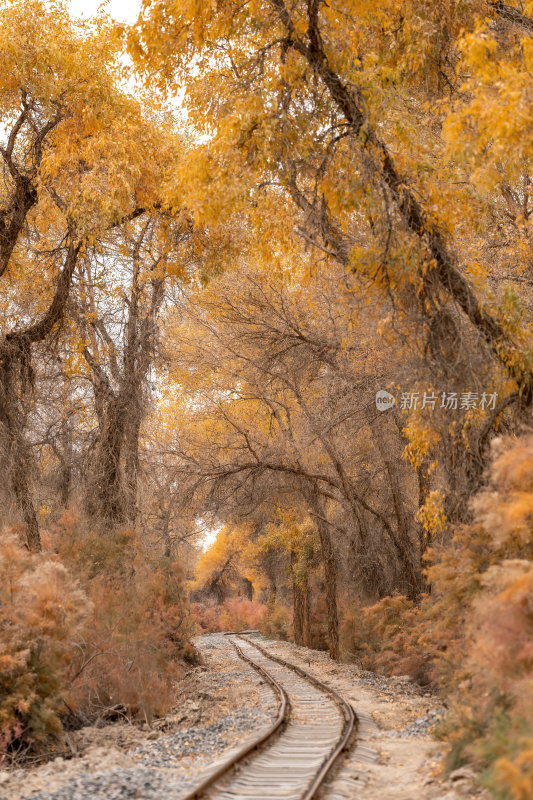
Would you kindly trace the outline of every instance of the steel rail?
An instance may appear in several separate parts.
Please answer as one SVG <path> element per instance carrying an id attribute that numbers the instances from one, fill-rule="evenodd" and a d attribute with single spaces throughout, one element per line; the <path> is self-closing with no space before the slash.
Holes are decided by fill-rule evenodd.
<path id="1" fill-rule="evenodd" d="M 194 800 L 200 797 L 221 778 L 243 760 L 247 756 L 266 742 L 272 739 L 279 729 L 286 723 L 290 709 L 290 701 L 283 687 L 265 670 L 242 652 L 237 643 L 230 639 L 231 643 L 236 650 L 240 658 L 250 664 L 255 670 L 261 674 L 274 689 L 278 697 L 278 711 L 275 722 L 259 737 L 253 740 L 242 748 L 213 772 L 209 775 L 189 793 L 184 796 L 181 800 Z"/>
<path id="2" fill-rule="evenodd" d="M 272 654 L 267 650 L 239 633 L 232 632 L 230 635 L 238 637 L 256 649 L 265 657 L 294 672 L 321 691 L 330 695 L 341 710 L 344 721 L 342 732 L 336 744 L 325 757 L 311 783 L 301 796 L 301 800 L 313 800 L 338 758 L 346 748 L 357 723 L 356 717 L 352 708 L 336 691 L 298 666 Z M 181 799 L 184 800 L 194 800 L 200 797 L 208 790 L 213 788 L 217 782 L 251 753 L 274 738 L 275 734 L 288 722 L 291 707 L 290 700 L 284 688 L 266 669 L 249 658 L 232 638 L 231 642 L 241 659 L 250 664 L 274 689 L 278 696 L 278 712 L 275 722 L 259 737 L 246 745 L 209 775 L 198 785 Z"/>
<path id="3" fill-rule="evenodd" d="M 356 726 L 356 716 L 352 708 L 336 691 L 319 680 L 300 667 L 274 655 L 264 648 L 247 638 L 245 641 L 252 645 L 266 657 L 295 672 L 299 675 L 330 695 L 341 709 L 345 720 L 345 724 L 342 735 L 336 746 L 325 760 L 316 776 L 301 800 L 312 800 L 336 761 L 346 747 Z M 245 638 L 240 634 L 239 638 Z"/>

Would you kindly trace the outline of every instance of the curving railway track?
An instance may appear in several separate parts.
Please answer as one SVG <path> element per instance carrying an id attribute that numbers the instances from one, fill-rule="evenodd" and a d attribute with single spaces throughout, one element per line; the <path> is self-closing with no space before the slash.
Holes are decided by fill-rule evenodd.
<path id="1" fill-rule="evenodd" d="M 269 653 L 256 643 L 240 634 L 229 637 L 240 657 L 253 666 L 272 687 L 278 697 L 278 714 L 274 723 L 261 731 L 257 738 L 216 766 L 183 800 L 193 800 L 207 795 L 214 800 L 308 800 L 314 798 L 337 759 L 347 745 L 354 730 L 356 722 L 353 710 L 336 692 L 301 669 Z"/>

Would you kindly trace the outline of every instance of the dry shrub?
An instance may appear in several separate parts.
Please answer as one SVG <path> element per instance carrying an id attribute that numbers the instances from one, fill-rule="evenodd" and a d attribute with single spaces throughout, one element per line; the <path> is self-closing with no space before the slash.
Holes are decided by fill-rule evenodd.
<path id="1" fill-rule="evenodd" d="M 408 675 L 422 686 L 439 687 L 444 691 L 451 691 L 465 676 L 464 628 L 471 602 L 480 590 L 482 573 L 491 565 L 490 536 L 478 525 L 458 529 L 448 547 L 438 552 L 429 549 L 427 573 L 432 585 L 431 594 L 424 594 L 416 604 L 401 595 L 385 598 L 369 607 L 355 602 L 344 611 L 341 621 L 341 648 L 345 657 L 356 657 L 365 668 L 391 675 Z"/>
<path id="2" fill-rule="evenodd" d="M 473 508 L 486 537 L 486 552 L 484 568 L 478 575 L 478 591 L 468 606 L 464 626 L 465 662 L 451 696 L 453 712 L 444 733 L 452 744 L 451 766 L 469 759 L 486 768 L 485 782 L 495 797 L 505 800 L 524 800 L 533 796 L 533 770 L 531 764 L 533 745 L 533 564 L 531 560 L 533 553 L 533 437 L 527 436 L 518 440 L 510 438 L 496 443 L 489 487 L 474 500 Z"/>
<path id="3" fill-rule="evenodd" d="M 438 681 L 438 669 L 449 643 L 431 640 L 430 632 L 434 620 L 428 618 L 427 613 L 430 603 L 428 596 L 423 598 L 421 606 L 417 606 L 405 597 L 399 595 L 386 598 L 369 607 L 354 605 L 343 616 L 340 629 L 342 654 L 344 658 L 356 658 L 364 668 L 388 675 L 407 675 L 420 685 L 435 687 Z"/>
<path id="4" fill-rule="evenodd" d="M 73 656 L 73 643 L 77 641 L 92 609 L 90 601 L 62 564 L 45 556 L 29 554 L 20 544 L 15 536 L 3 532 L 0 539 L 0 760 L 8 753 L 12 753 L 61 730 L 60 713 L 65 710 L 64 698 Z"/>
<path id="5" fill-rule="evenodd" d="M 497 440 L 494 447 L 495 458 L 491 472 L 491 487 L 479 495 L 472 504 L 478 520 L 491 537 L 494 548 L 504 547 L 508 554 L 525 555 L 533 558 L 533 539 L 532 532 L 533 510 L 533 436 L 528 436 L 518 440 L 512 438 Z"/>
<path id="6" fill-rule="evenodd" d="M 532 724 L 533 722 L 533 564 L 525 560 L 512 559 L 491 567 L 483 577 L 484 591 L 474 603 L 472 617 L 467 627 L 469 658 L 472 674 L 472 684 L 475 692 L 486 694 L 497 685 L 501 693 L 512 699 L 513 703 L 523 703 Z"/>
<path id="7" fill-rule="evenodd" d="M 507 800 L 530 800 L 533 795 L 533 740 L 530 729 L 525 736 L 520 735 L 520 731 L 515 731 L 514 746 L 507 756 L 497 758 L 487 780 L 487 785 L 493 789 L 494 796 Z"/>
<path id="8" fill-rule="evenodd" d="M 211 633 L 221 631 L 220 617 L 221 605 L 211 599 L 207 599 L 201 602 L 191 602 L 191 613 L 196 624 L 202 633 Z"/>
<path id="9" fill-rule="evenodd" d="M 192 658 L 195 652 L 185 641 L 190 629 L 181 594 L 181 575 L 174 564 L 169 564 L 166 569 L 152 570 L 148 568 L 141 569 L 120 585 L 108 580 L 106 576 L 97 576 L 86 586 L 94 605 L 94 613 L 78 647 L 79 655 L 74 664 L 69 702 L 74 709 L 91 718 L 98 714 L 107 718 L 119 715 L 149 719 L 163 714 L 171 707 L 175 693 L 175 682 L 183 674 L 183 660 Z"/>
<path id="10" fill-rule="evenodd" d="M 69 678 L 68 704 L 83 719 L 93 720 L 99 716 L 107 718 L 122 716 L 150 719 L 166 712 L 173 703 L 175 682 L 183 674 L 183 661 L 194 661 L 196 654 L 188 640 L 193 631 L 193 624 L 186 601 L 183 578 L 179 564 L 145 550 L 131 530 L 96 532 L 84 525 L 73 511 L 64 514 L 52 537 L 55 548 L 72 571 L 79 576 L 92 605 L 92 611 L 77 643 Z"/>
<path id="11" fill-rule="evenodd" d="M 222 604 L 217 604 L 210 600 L 194 603 L 192 607 L 194 619 L 203 632 L 234 631 L 249 629 L 262 629 L 267 615 L 267 607 L 259 602 L 236 597 L 227 599 Z"/>
<path id="12" fill-rule="evenodd" d="M 407 655 L 412 655 L 409 639 L 413 622 L 412 616 L 417 613 L 412 603 L 402 596 L 386 597 L 372 606 L 364 606 L 356 602 L 345 610 L 342 616 L 340 628 L 340 636 L 342 655 L 346 658 L 356 658 L 365 668 L 392 674 L 405 674 L 399 666 Z"/>
<path id="13" fill-rule="evenodd" d="M 229 598 L 224 602 L 220 617 L 220 621 L 223 629 L 232 630 L 259 629 L 263 624 L 267 614 L 267 607 L 262 603 L 241 598 Z"/>
<path id="14" fill-rule="evenodd" d="M 469 678 L 456 694 L 454 707 L 458 720 L 473 719 L 478 723 L 478 736 L 466 742 L 463 755 L 488 767 L 485 780 L 495 796 L 504 800 L 529 800 L 533 795 L 533 654 L 533 566 L 531 561 L 512 559 L 490 568 L 484 577 L 483 591 L 472 606 L 472 615 L 466 628 Z"/>
<path id="15" fill-rule="evenodd" d="M 472 501 L 476 522 L 457 530 L 450 545 L 438 551 L 429 551 L 427 573 L 433 589 L 416 606 L 402 597 L 387 598 L 370 607 L 354 606 L 344 614 L 341 631 L 344 650 L 370 668 L 396 674 L 407 673 L 420 682 L 438 686 L 447 697 L 451 710 L 439 733 L 451 744 L 448 762 L 450 769 L 469 761 L 485 771 L 483 780 L 497 800 L 531 800 L 533 793 L 533 437 L 528 436 L 518 440 L 510 438 L 496 442 L 489 486 Z"/>
<path id="16" fill-rule="evenodd" d="M 188 641 L 193 628 L 184 593 L 184 583 L 179 564 L 145 551 L 131 531 L 95 532 L 82 523 L 72 511 L 64 515 L 58 527 L 44 537 L 50 550 L 47 554 L 30 554 L 15 537 L 4 533 L 0 539 L 0 757 L 23 749 L 61 731 L 64 715 L 84 722 L 118 716 L 137 717 L 146 720 L 166 712 L 175 700 L 174 684 L 184 670 L 183 661 L 195 661 L 196 653 Z"/>
<path id="17" fill-rule="evenodd" d="M 286 640 L 291 639 L 293 634 L 292 615 L 292 611 L 278 599 L 270 603 L 267 607 L 267 613 L 261 626 L 261 630 L 265 635 L 275 639 Z"/>

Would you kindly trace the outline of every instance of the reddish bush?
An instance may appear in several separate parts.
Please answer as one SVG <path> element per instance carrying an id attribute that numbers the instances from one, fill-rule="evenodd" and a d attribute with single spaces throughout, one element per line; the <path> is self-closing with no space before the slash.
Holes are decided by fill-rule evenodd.
<path id="1" fill-rule="evenodd" d="M 57 527 L 43 536 L 49 554 L 31 556 L 11 537 L 3 537 L 0 548 L 0 734 L 4 749 L 15 739 L 36 740 L 61 731 L 61 716 L 68 708 L 85 720 L 119 715 L 146 719 L 165 712 L 173 703 L 175 682 L 182 672 L 184 660 L 195 660 L 195 652 L 188 640 L 193 628 L 184 593 L 181 571 L 177 564 L 143 551 L 142 546 L 131 531 L 95 532 L 81 522 L 75 512 L 67 512 Z M 79 578 L 79 585 L 70 577 L 73 573 Z"/>
<path id="2" fill-rule="evenodd" d="M 102 715 L 108 718 L 116 715 L 137 716 L 145 720 L 163 714 L 172 705 L 175 694 L 175 682 L 183 673 L 182 663 L 184 659 L 190 660 L 194 653 L 186 642 L 191 630 L 189 617 L 184 608 L 179 571 L 175 574 L 175 565 L 169 564 L 167 570 L 151 570 L 146 566 L 121 585 L 108 580 L 106 576 L 94 577 L 87 588 L 94 605 L 94 612 L 78 647 L 78 656 L 73 664 L 68 704 L 86 716 Z"/>
<path id="3" fill-rule="evenodd" d="M 15 743 L 26 744 L 41 740 L 61 730 L 60 713 L 65 708 L 63 703 L 72 662 L 74 645 L 79 639 L 85 623 L 92 610 L 90 601 L 61 564 L 41 555 L 30 555 L 13 536 L 3 533 L 0 539 L 0 760 Z"/>
<path id="4" fill-rule="evenodd" d="M 469 760 L 486 769 L 484 780 L 497 800 L 529 800 L 533 794 L 533 561 L 533 437 L 497 442 L 490 486 L 473 501 L 476 523 L 457 530 L 451 543 L 437 551 L 428 551 L 429 566 L 427 572 L 433 590 L 416 606 L 402 597 L 387 598 L 368 608 L 357 606 L 344 613 L 342 624 L 342 642 L 345 652 L 359 659 L 365 666 L 392 674 L 407 673 L 422 683 L 430 683 L 446 693 L 451 710 L 440 734 L 452 745 L 448 760 L 451 769 Z"/>
<path id="5" fill-rule="evenodd" d="M 228 598 L 221 605 L 209 600 L 192 604 L 192 612 L 195 620 L 203 632 L 211 632 L 232 630 L 261 629 L 267 616 L 267 607 L 263 604 L 256 601 L 251 601 L 244 598 Z"/>
<path id="6" fill-rule="evenodd" d="M 251 601 L 244 598 L 228 598 L 223 604 L 222 611 L 220 615 L 220 621 L 222 629 L 231 630 L 258 629 L 263 625 L 267 614 L 267 606 L 256 601 Z"/>
<path id="7" fill-rule="evenodd" d="M 178 564 L 143 550 L 142 544 L 131 530 L 119 530 L 103 534 L 92 530 L 82 523 L 74 512 L 65 513 L 51 540 L 62 559 L 82 578 L 85 590 L 92 601 L 93 610 L 77 646 L 70 673 L 69 706 L 86 717 L 122 715 L 147 719 L 163 714 L 172 704 L 175 694 L 175 682 L 183 672 L 183 660 L 194 660 L 195 654 L 188 641 L 193 629 L 184 591 L 184 581 Z"/>
<path id="8" fill-rule="evenodd" d="M 191 610 L 192 616 L 201 633 L 206 633 L 217 632 L 221 630 L 220 617 L 220 613 L 222 606 L 213 600 L 206 600 L 202 602 L 195 602 L 191 603 Z"/>

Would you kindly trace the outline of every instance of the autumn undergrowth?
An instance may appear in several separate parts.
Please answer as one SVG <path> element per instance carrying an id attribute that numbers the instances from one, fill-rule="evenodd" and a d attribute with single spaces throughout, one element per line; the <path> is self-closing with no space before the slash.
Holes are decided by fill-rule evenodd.
<path id="1" fill-rule="evenodd" d="M 230 597 L 221 603 L 208 600 L 191 604 L 193 617 L 201 632 L 236 631 L 248 629 L 263 629 L 268 615 L 268 610 L 266 604 L 240 597 Z"/>
<path id="2" fill-rule="evenodd" d="M 116 719 L 148 721 L 166 712 L 174 702 L 176 681 L 184 674 L 186 661 L 194 661 L 197 655 L 189 642 L 193 627 L 183 588 L 184 584 L 179 564 L 146 551 L 132 531 L 96 532 L 73 512 L 65 512 L 59 523 L 44 536 L 44 553 L 29 554 L 14 532 L 4 532 L 0 540 L 0 759 L 8 762 L 39 751 L 60 735 L 64 726 L 88 724 Z"/>
<path id="3" fill-rule="evenodd" d="M 449 545 L 427 551 L 427 577 L 432 589 L 416 604 L 402 596 L 388 597 L 369 607 L 355 603 L 343 614 L 342 643 L 345 657 L 357 658 L 364 667 L 390 675 L 408 674 L 419 683 L 443 693 L 450 711 L 437 734 L 450 745 L 446 764 L 450 770 L 470 762 L 481 772 L 481 781 L 497 800 L 529 800 L 533 795 L 533 436 L 496 442 L 489 486 L 473 501 L 474 524 L 457 529 Z"/>

